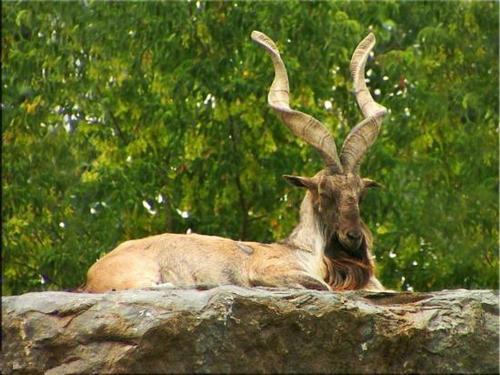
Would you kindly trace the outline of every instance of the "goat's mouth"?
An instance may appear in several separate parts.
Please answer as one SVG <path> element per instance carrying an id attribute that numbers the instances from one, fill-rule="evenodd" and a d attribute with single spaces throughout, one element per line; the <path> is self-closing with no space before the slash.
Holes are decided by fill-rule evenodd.
<path id="1" fill-rule="evenodd" d="M 352 257 L 362 260 L 365 255 L 365 240 L 363 235 L 359 240 L 354 242 L 350 241 L 342 241 L 337 233 L 333 233 L 328 242 L 325 250 L 325 254 L 333 258 Z"/>

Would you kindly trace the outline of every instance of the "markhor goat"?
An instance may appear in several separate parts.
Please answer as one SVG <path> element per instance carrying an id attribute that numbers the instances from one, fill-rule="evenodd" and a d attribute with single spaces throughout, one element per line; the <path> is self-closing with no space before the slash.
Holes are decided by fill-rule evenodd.
<path id="1" fill-rule="evenodd" d="M 377 138 L 386 109 L 374 101 L 366 85 L 364 73 L 367 59 L 375 43 L 375 36 L 371 33 L 356 47 L 351 62 L 351 70 L 357 102 L 364 116 L 363 120 L 355 126 L 345 140 L 339 158 L 333 136 L 319 121 L 308 115 L 290 108 L 289 101 L 289 87 L 286 69 L 274 42 L 261 32 L 254 31 L 250 37 L 270 55 L 274 66 L 275 76 L 268 95 L 268 103 L 287 127 L 296 135 L 317 149 L 325 162 L 325 168 L 312 177 L 284 176 L 291 184 L 306 189 L 306 194 L 300 208 L 300 222 L 286 239 L 276 243 L 268 244 L 253 242 L 242 242 L 220 237 L 195 234 L 163 234 L 125 242 L 99 260 L 89 269 L 86 284 L 81 290 L 88 292 L 103 292 L 133 288 L 142 288 L 167 283 L 182 287 L 195 287 L 234 284 L 242 286 L 260 286 L 340 290 L 362 289 L 385 290 L 374 275 L 374 265 L 370 251 L 372 244 L 370 231 L 360 218 L 359 204 L 367 189 L 378 186 L 376 182 L 359 176 L 359 167 L 363 156 Z"/>

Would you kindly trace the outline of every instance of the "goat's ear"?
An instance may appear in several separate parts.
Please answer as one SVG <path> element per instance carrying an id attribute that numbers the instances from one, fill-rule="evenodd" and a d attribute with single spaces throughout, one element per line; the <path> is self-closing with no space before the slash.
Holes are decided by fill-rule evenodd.
<path id="1" fill-rule="evenodd" d="M 306 177 L 287 175 L 283 175 L 283 177 L 286 181 L 292 185 L 299 187 L 303 187 L 308 189 L 311 190 L 318 188 L 317 187 L 316 183 L 310 178 Z"/>
<path id="2" fill-rule="evenodd" d="M 364 178 L 362 179 L 364 188 L 382 188 L 385 186 L 373 180 L 366 178 Z"/>

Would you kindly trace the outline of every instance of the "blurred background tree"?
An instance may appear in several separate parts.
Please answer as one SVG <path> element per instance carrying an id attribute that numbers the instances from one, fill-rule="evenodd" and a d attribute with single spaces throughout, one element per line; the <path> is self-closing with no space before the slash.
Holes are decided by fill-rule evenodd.
<path id="1" fill-rule="evenodd" d="M 286 236 L 296 222 L 302 193 L 286 185 L 281 174 L 313 175 L 323 164 L 313 148 L 296 139 L 267 107 L 266 95 L 274 73 L 268 57 L 248 38 L 253 29 L 261 30 L 277 41 L 289 71 L 294 106 L 322 120 L 340 142 L 361 117 L 353 97 L 348 65 L 353 48 L 371 29 L 379 40 L 366 74 L 375 99 L 391 110 L 376 145 L 370 150 L 361 172 L 385 184 L 385 190 L 371 193 L 363 203 L 362 214 L 374 234 L 379 276 L 387 287 L 405 290 L 432 290 L 444 288 L 498 288 L 498 2 L 236 2 L 169 2 L 107 3 L 86 1 L 78 3 L 2 2 L 2 128 L 3 294 L 74 287 L 83 282 L 87 268 L 99 257 L 124 240 L 165 232 L 193 232 L 269 242 Z"/>

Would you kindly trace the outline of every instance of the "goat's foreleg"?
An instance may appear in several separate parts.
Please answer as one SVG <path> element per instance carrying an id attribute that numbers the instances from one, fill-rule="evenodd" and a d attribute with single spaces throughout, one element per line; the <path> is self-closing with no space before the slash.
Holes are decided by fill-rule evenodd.
<path id="1" fill-rule="evenodd" d="M 269 265 L 271 266 L 261 267 L 253 272 L 250 278 L 250 282 L 252 286 L 279 287 L 302 289 L 327 290 L 331 290 L 327 283 L 310 275 L 304 271 L 295 269 L 281 265 Z"/>

